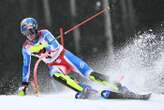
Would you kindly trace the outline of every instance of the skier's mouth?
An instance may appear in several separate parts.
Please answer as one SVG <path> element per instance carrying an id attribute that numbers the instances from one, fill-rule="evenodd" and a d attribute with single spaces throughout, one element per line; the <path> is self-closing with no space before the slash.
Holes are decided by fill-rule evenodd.
<path id="1" fill-rule="evenodd" d="M 33 41 L 35 39 L 35 35 L 33 34 L 34 35 L 29 35 L 27 36 L 28 40 Z"/>

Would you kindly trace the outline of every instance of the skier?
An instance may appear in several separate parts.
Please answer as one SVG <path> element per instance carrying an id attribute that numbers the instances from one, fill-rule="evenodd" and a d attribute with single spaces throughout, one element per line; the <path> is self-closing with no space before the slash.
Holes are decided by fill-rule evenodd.
<path id="1" fill-rule="evenodd" d="M 42 58 L 42 59 L 48 66 L 50 75 L 54 77 L 54 79 L 73 89 L 78 92 L 80 92 L 84 91 L 84 87 L 73 80 L 71 78 L 69 75 L 70 72 L 75 72 L 80 74 L 85 77 L 94 81 L 99 82 L 106 81 L 107 77 L 106 76 L 94 71 L 91 67 L 82 60 L 67 50 L 61 45 L 58 42 L 55 38 L 47 29 L 39 30 L 38 29 L 38 25 L 37 21 L 33 18 L 26 18 L 21 21 L 20 28 L 22 34 L 27 38 L 22 48 L 23 59 L 22 78 L 22 84 L 18 91 L 18 95 L 25 95 L 28 87 L 29 83 L 30 70 L 31 56 L 34 56 L 39 58 L 43 54 L 41 53 L 49 52 L 49 54 L 46 58 Z"/>
<path id="2" fill-rule="evenodd" d="M 117 92 L 113 92 L 109 90 L 106 90 L 102 91 L 101 95 L 105 97 L 109 97 L 109 93 L 112 94 L 112 97 L 117 98 L 116 96 L 120 97 L 120 94 L 118 94 L 118 91 L 122 89 L 122 87 L 120 83 L 112 84 L 108 83 L 107 78 L 108 77 L 95 71 L 86 63 L 82 60 L 66 49 L 61 45 L 59 43 L 51 33 L 46 29 L 38 30 L 38 25 L 37 21 L 33 18 L 24 18 L 21 22 L 20 27 L 21 33 L 27 38 L 22 48 L 23 61 L 22 74 L 22 83 L 20 87 L 19 86 L 18 95 L 21 96 L 27 95 L 26 94 L 29 83 L 30 72 L 31 56 L 37 57 L 42 59 L 42 61 L 46 63 L 48 65 L 50 76 L 51 76 L 56 80 L 71 88 L 76 91 L 77 91 L 76 98 L 87 98 L 90 90 L 91 90 L 91 87 L 87 85 L 82 82 L 78 82 L 72 78 L 69 74 L 72 72 L 77 73 L 86 78 L 99 83 L 105 84 L 109 86 Z M 44 53 L 48 53 L 47 57 L 41 57 Z"/>

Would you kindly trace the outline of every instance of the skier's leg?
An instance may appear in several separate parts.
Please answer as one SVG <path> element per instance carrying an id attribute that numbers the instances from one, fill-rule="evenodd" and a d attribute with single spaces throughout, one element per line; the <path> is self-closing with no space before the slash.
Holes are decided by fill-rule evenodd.
<path id="1" fill-rule="evenodd" d="M 78 57 L 70 52 L 71 51 L 65 51 L 65 55 L 64 57 L 67 62 L 73 67 L 74 71 L 81 74 L 81 75 L 94 81 L 107 81 L 108 77 L 107 76 L 94 71 L 88 64 Z"/>
<path id="2" fill-rule="evenodd" d="M 80 80 L 76 77 L 78 77 L 77 75 L 76 73 L 73 74 L 76 74 L 76 75 L 67 74 L 63 74 L 61 69 L 63 69 L 59 67 L 59 68 L 56 66 L 51 66 L 50 68 L 49 66 L 51 76 L 53 76 L 55 80 L 56 80 L 68 87 L 76 91 L 78 93 L 74 96 L 77 98 L 83 98 L 81 99 L 87 98 L 90 96 L 88 95 L 92 93 L 90 92 L 91 90 L 93 94 L 93 88 L 92 90 L 91 86 L 89 86 L 83 83 L 84 82 Z"/>
<path id="3" fill-rule="evenodd" d="M 53 76 L 55 80 L 56 80 L 60 82 L 70 88 L 76 91 L 77 93 L 75 96 L 75 98 L 80 99 L 85 99 L 90 97 L 92 93 L 93 94 L 96 94 L 97 92 L 97 91 L 92 89 L 91 86 L 89 86 L 85 84 L 80 82 L 81 83 L 78 83 L 72 79 L 67 75 L 65 75 L 61 73 L 55 73 Z"/>
<path id="4" fill-rule="evenodd" d="M 76 72 L 80 74 L 86 78 L 88 78 L 91 72 L 93 72 L 93 70 L 88 64 L 78 57 L 72 53 L 70 51 L 66 50 L 64 55 L 64 59 L 66 60 L 68 64 L 72 66 L 74 72 Z"/>
<path id="5" fill-rule="evenodd" d="M 66 72 L 64 70 L 64 68 L 60 68 L 60 65 L 59 67 L 54 65 L 55 66 L 49 66 L 49 72 L 52 77 L 56 80 L 65 85 L 74 90 L 78 92 L 80 92 L 84 89 L 79 85 L 72 79 L 71 78 L 71 77 L 64 73 L 62 72 Z"/>
<path id="6" fill-rule="evenodd" d="M 67 75 L 65 75 L 62 73 L 55 73 L 53 76 L 55 80 L 56 80 L 70 88 L 78 92 L 79 92 L 83 91 L 83 87 L 81 86 L 72 79 Z"/>
<path id="7" fill-rule="evenodd" d="M 108 81 L 108 76 L 105 75 L 94 71 L 90 73 L 89 78 L 90 79 L 94 81 L 99 82 Z"/>
<path id="8" fill-rule="evenodd" d="M 108 80 L 108 76 L 95 72 L 91 72 L 90 77 L 89 75 L 89 79 L 99 84 L 109 87 L 110 90 L 114 92 L 119 92 L 119 90 L 118 86 L 114 83 L 110 83 Z"/>
<path id="9" fill-rule="evenodd" d="M 86 78 L 87 78 L 97 83 L 98 83 L 108 86 L 111 90 L 116 91 L 118 91 L 118 89 L 116 85 L 108 82 L 108 80 L 107 82 L 108 78 L 107 76 L 100 73 L 96 72 L 86 63 L 78 57 L 71 53 L 72 52 L 66 51 L 65 50 L 64 58 L 73 68 L 75 72 L 79 73 Z"/>
<path id="10" fill-rule="evenodd" d="M 72 53 L 70 51 L 66 50 L 64 55 L 64 59 L 72 66 L 75 72 L 79 73 L 84 76 L 90 79 L 94 80 L 98 80 L 102 81 L 107 80 L 108 77 L 104 75 L 94 71 L 88 64 L 78 57 Z"/>

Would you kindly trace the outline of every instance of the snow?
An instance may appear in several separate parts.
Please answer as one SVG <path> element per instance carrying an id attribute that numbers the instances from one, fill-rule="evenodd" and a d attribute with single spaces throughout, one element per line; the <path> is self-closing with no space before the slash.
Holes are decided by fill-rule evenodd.
<path id="1" fill-rule="evenodd" d="M 33 96 L 26 96 L 22 97 L 14 95 L 5 96 L 5 95 L 0 96 L 0 98 L 1 110 L 35 110 L 33 109 L 42 110 L 164 110 L 164 105 L 163 107 L 164 101 L 164 95 L 157 94 L 153 94 L 150 100 L 146 101 L 138 100 L 124 100 L 112 99 L 108 100 L 100 98 L 101 99 L 74 99 L 74 94 L 72 93 L 67 94 L 67 93 L 60 93 L 56 94 L 47 95 Z"/>
<path id="2" fill-rule="evenodd" d="M 164 67 L 163 69 L 164 61 L 164 55 L 163 46 L 164 42 L 159 42 L 155 45 L 150 42 L 152 38 L 154 40 L 156 36 L 151 34 L 144 34 L 139 36 L 139 39 L 135 39 L 133 44 L 129 44 L 118 51 L 113 61 L 109 58 L 101 63 L 103 66 L 103 71 L 110 76 L 111 79 L 117 79 L 117 77 L 122 75 L 126 77 L 120 82 L 129 88 L 134 91 L 152 91 L 153 93 L 152 97 L 148 101 L 138 100 L 123 100 L 113 99 L 107 100 L 102 98 L 96 99 L 91 99 L 79 100 L 74 98 L 75 92 L 71 91 L 66 92 L 66 91 L 59 92 L 59 88 L 54 90 L 58 90 L 58 93 L 37 96 L 33 95 L 29 96 L 21 97 L 14 95 L 7 95 L 9 96 L 1 95 L 0 98 L 0 110 L 35 110 L 33 109 L 42 110 L 164 110 L 164 95 L 156 93 L 163 93 L 164 89 L 163 80 L 161 81 L 160 79 L 164 78 Z M 154 49 L 155 46 L 162 47 L 161 49 Z M 95 68 L 98 70 L 100 65 Z M 98 86 L 91 85 L 95 88 Z M 45 72 L 43 69 L 41 73 Z M 57 84 L 55 83 L 54 89 Z M 53 86 L 53 82 L 52 84 L 51 86 Z M 102 68 L 99 69 L 102 70 Z M 100 88 L 102 87 L 97 87 Z"/>

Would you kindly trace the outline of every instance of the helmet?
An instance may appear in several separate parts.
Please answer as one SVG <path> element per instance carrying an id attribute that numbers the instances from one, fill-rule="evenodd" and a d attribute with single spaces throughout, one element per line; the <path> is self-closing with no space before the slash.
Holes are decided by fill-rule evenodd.
<path id="1" fill-rule="evenodd" d="M 21 33 L 27 37 L 31 37 L 35 35 L 37 31 L 38 27 L 38 25 L 37 21 L 33 18 L 24 18 L 21 22 L 20 27 Z"/>

